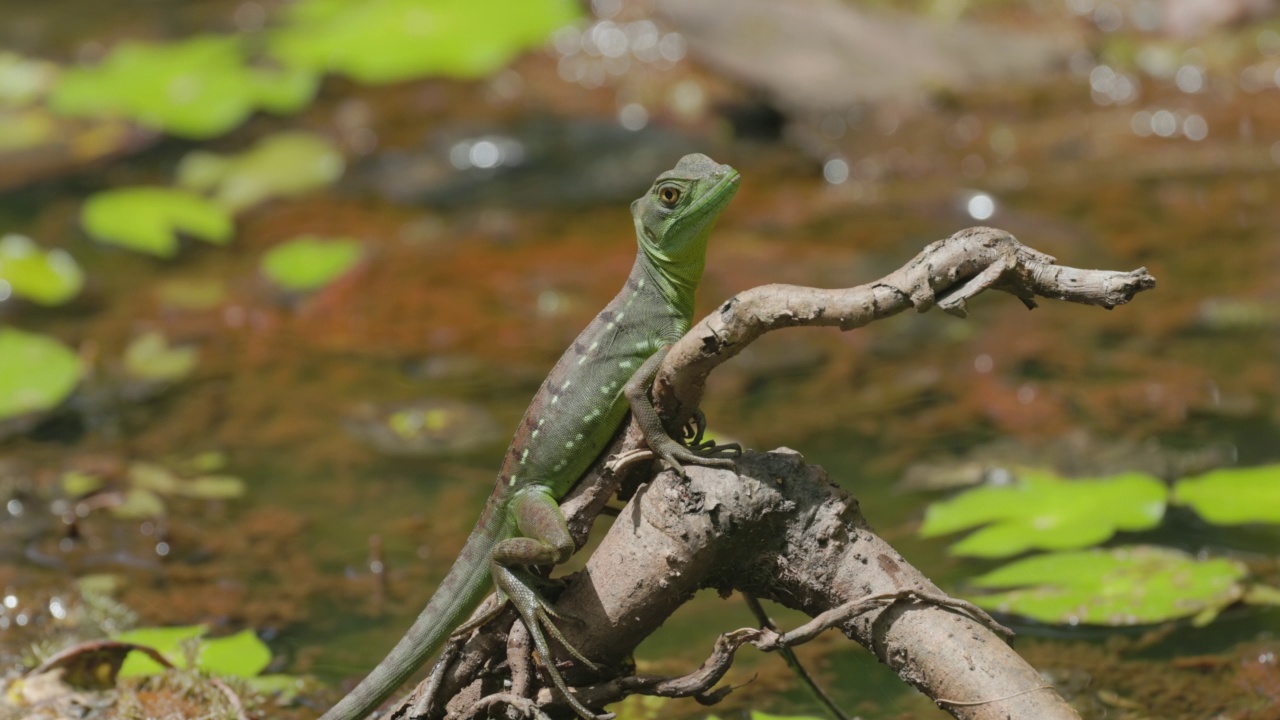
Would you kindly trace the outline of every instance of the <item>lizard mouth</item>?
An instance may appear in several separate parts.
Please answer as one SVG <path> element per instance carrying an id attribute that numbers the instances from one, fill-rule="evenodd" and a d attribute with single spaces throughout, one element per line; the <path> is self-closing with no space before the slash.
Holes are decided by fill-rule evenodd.
<path id="1" fill-rule="evenodd" d="M 722 203 L 717 203 L 728 191 L 730 195 L 736 191 L 736 186 L 741 178 L 740 173 L 730 166 L 721 166 L 727 170 L 727 175 L 719 180 L 698 202 L 691 206 L 688 212 L 690 217 L 699 217 L 711 207 L 717 206 Z"/>

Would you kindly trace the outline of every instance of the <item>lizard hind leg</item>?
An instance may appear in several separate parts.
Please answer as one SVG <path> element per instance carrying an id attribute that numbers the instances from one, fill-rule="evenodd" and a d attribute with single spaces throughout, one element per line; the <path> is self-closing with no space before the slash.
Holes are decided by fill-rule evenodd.
<path id="1" fill-rule="evenodd" d="M 565 617 L 556 612 L 535 588 L 540 580 L 527 569 L 531 566 L 560 564 L 569 558 L 575 547 L 558 504 L 549 493 L 539 490 L 526 490 L 516 499 L 511 509 L 521 536 L 503 540 L 495 546 L 491 556 L 492 576 L 499 592 L 515 607 L 521 617 L 553 683 L 574 711 L 585 720 L 602 720 L 613 715 L 598 716 L 573 696 L 556 666 L 547 639 L 548 634 L 562 645 L 574 658 L 593 670 L 599 669 L 566 640 L 553 620 Z"/>

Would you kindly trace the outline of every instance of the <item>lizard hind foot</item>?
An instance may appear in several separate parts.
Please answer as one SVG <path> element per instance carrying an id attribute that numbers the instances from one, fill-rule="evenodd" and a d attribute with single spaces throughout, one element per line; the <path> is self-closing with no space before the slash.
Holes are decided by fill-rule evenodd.
<path id="1" fill-rule="evenodd" d="M 566 702 L 583 720 L 602 720 L 607 716 L 598 716 L 579 701 L 571 692 L 559 669 L 551 652 L 547 637 L 553 638 L 576 660 L 595 673 L 600 673 L 601 667 L 587 658 L 568 641 L 555 623 L 555 619 L 572 619 L 553 608 L 543 596 L 531 587 L 530 574 L 519 570 L 498 566 L 493 569 L 495 582 L 517 610 L 526 628 L 548 676 Z"/>

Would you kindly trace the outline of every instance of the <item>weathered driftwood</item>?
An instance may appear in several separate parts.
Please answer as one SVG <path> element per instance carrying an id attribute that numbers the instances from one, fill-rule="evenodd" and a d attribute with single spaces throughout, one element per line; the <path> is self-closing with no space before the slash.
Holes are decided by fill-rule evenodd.
<path id="1" fill-rule="evenodd" d="M 602 661 L 603 675 L 566 664 L 564 670 L 586 704 L 597 707 L 637 693 L 715 701 L 729 691 L 715 688 L 741 645 L 749 643 L 766 650 L 803 642 L 831 626 L 875 653 L 879 659 L 957 718 L 1053 720 L 1078 716 L 1006 642 L 999 626 L 970 604 L 948 598 L 869 528 L 853 499 L 790 449 L 745 454 L 734 471 L 689 467 L 687 479 L 668 471 L 653 477 L 638 430 L 631 425 L 563 503 L 566 515 L 580 544 L 611 496 L 634 494 L 583 571 L 570 578 L 555 607 L 577 620 L 562 622 L 565 637 L 588 656 Z M 730 299 L 692 329 L 671 351 L 654 387 L 655 400 L 673 427 L 683 425 L 696 407 L 709 372 L 764 333 L 782 327 L 818 325 L 853 329 L 913 307 L 921 313 L 935 306 L 963 318 L 967 300 L 988 288 L 1009 292 L 1032 308 L 1037 296 L 1111 308 L 1156 284 L 1144 268 L 1127 273 L 1057 267 L 1053 258 L 1021 245 L 1008 232 L 974 227 L 932 244 L 902 268 L 879 281 L 853 288 L 828 290 L 784 285 L 759 286 Z M 485 717 L 487 713 L 516 718 L 573 717 L 536 673 L 526 633 L 510 613 L 468 638 L 450 645 L 431 677 L 393 713 L 393 718 Z M 806 612 L 814 621 L 789 633 L 727 628 L 703 665 L 680 678 L 632 676 L 619 669 L 633 650 L 699 588 L 746 592 Z"/>

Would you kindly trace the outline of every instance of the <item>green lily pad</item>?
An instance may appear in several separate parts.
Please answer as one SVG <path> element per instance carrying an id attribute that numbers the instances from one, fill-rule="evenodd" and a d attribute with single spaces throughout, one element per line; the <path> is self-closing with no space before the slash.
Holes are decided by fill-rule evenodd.
<path id="1" fill-rule="evenodd" d="M 149 647 L 160 653 L 175 666 L 182 668 L 187 667 L 187 656 L 182 650 L 183 644 L 199 639 L 207 630 L 206 625 L 154 628 L 141 628 L 117 634 L 113 639 Z M 133 652 L 127 657 L 119 672 L 119 678 L 136 677 L 160 674 L 167 669 L 151 658 L 141 653 Z"/>
<path id="2" fill-rule="evenodd" d="M 50 96 L 50 106 L 61 114 L 78 117 L 128 117 L 147 127 L 190 138 L 202 139 L 214 137 L 234 128 L 259 108 L 280 114 L 302 109 L 312 97 L 318 84 L 314 75 L 299 69 L 269 70 L 247 66 L 241 40 L 232 36 L 200 36 L 179 43 L 161 44 L 126 42 L 117 45 L 100 65 L 65 70 Z"/>
<path id="3" fill-rule="evenodd" d="M 541 45 L 552 31 L 582 16 L 580 4 L 571 0 L 524 0 L 514 3 L 497 0 L 368 0 L 356 4 L 345 0 L 301 0 L 287 7 L 288 24 L 270 35 L 268 42 L 271 54 L 286 65 L 315 72 L 329 71 L 344 74 L 366 83 L 390 83 L 431 75 L 465 78 L 482 78 L 505 66 L 518 52 Z"/>
<path id="4" fill-rule="evenodd" d="M 95 475 L 75 470 L 71 470 L 63 474 L 60 478 L 60 483 L 64 494 L 70 497 L 80 497 L 88 495 L 104 487 L 105 482 L 102 478 Z"/>
<path id="5" fill-rule="evenodd" d="M 218 674 L 242 677 L 252 677 L 258 675 L 269 665 L 271 658 L 271 651 L 257 636 L 253 631 L 247 629 L 229 636 L 207 639 L 202 642 L 196 665 L 201 669 Z"/>
<path id="6" fill-rule="evenodd" d="M 234 232 L 233 220 L 226 210 L 214 202 L 184 190 L 156 187 L 136 187 L 100 192 L 89 198 L 82 211 L 82 222 L 87 232 L 97 240 L 163 258 L 174 257 L 178 247 L 178 232 L 218 245 L 230 242 Z"/>
<path id="7" fill-rule="evenodd" d="M 131 463 L 127 471 L 128 479 L 130 486 L 135 489 L 141 489 L 167 495 L 176 494 L 181 481 L 174 473 L 164 466 L 155 463 L 143 461 L 136 461 Z"/>
<path id="8" fill-rule="evenodd" d="M 84 274 L 74 259 L 65 250 L 57 249 L 42 251 L 30 238 L 15 234 L 9 234 L 0 238 L 0 282 L 7 283 L 13 294 L 40 305 L 55 306 L 68 302 L 81 292 L 84 282 Z"/>
<path id="9" fill-rule="evenodd" d="M 164 335 L 158 331 L 150 331 L 134 339 L 127 347 L 124 354 L 124 370 L 132 378 L 149 382 L 170 383 L 179 381 L 189 376 L 194 369 L 199 359 L 199 352 L 197 348 L 189 346 L 176 347 L 169 345 Z"/>
<path id="10" fill-rule="evenodd" d="M 1103 542 L 1120 530 L 1136 531 L 1155 527 L 1164 515 L 1167 490 L 1157 478 L 1141 473 L 1128 473 L 1097 480 L 1066 480 L 1046 471 L 1019 471 L 1017 484 L 1005 486 L 976 488 L 951 499 L 930 505 L 920 532 L 926 538 L 984 525 L 988 525 L 949 548 L 953 554 L 978 557 L 1006 557 L 1032 549 L 1062 550 L 1087 547 Z"/>
<path id="11" fill-rule="evenodd" d="M 128 480 L 132 490 L 139 490 L 163 496 L 178 496 L 196 499 L 212 500 L 231 499 L 243 496 L 246 485 L 242 479 L 229 475 L 214 474 L 202 475 L 192 478 L 183 478 L 167 467 L 156 463 L 144 461 L 135 461 L 128 467 Z"/>
<path id="12" fill-rule="evenodd" d="M 270 649 L 249 629 L 226 637 L 202 639 L 207 630 L 205 625 L 136 629 L 115 636 L 115 640 L 147 646 L 159 652 L 176 667 L 186 668 L 188 664 L 184 645 L 199 640 L 196 656 L 196 667 L 207 672 L 248 678 L 256 676 L 269 665 L 271 657 Z M 163 666 L 141 653 L 131 653 L 120 670 L 119 677 L 135 677 L 159 674 L 166 670 Z"/>
<path id="13" fill-rule="evenodd" d="M 1178 481 L 1174 486 L 1172 499 L 1174 503 L 1191 507 L 1208 522 L 1223 525 L 1254 523 L 1280 523 L 1280 465 L 1263 466 L 1215 470 L 1197 477 Z"/>
<path id="14" fill-rule="evenodd" d="M 262 259 L 260 267 L 262 274 L 283 290 L 291 292 L 306 292 L 318 289 L 341 276 L 358 263 L 362 256 L 362 246 L 358 241 L 350 239 L 324 239 L 311 236 L 303 236 L 273 247 Z"/>
<path id="15" fill-rule="evenodd" d="M 153 490 L 141 487 L 135 487 L 124 492 L 122 502 L 109 508 L 111 514 L 119 519 L 138 520 L 157 518 L 164 516 L 166 512 L 166 507 L 163 499 Z"/>
<path id="16" fill-rule="evenodd" d="M 340 178 L 346 165 L 343 156 L 331 143 L 321 136 L 304 132 L 284 132 L 264 139 L 252 148 L 237 155 L 221 155 L 205 151 L 194 151 L 183 158 L 178 168 L 178 185 L 209 194 L 218 202 L 233 212 L 238 212 L 274 197 L 296 196 L 330 184 Z"/>
<path id="17" fill-rule="evenodd" d="M 1154 546 L 1133 546 L 1038 555 L 1014 562 L 972 580 L 974 585 L 984 588 L 1021 588 L 1000 593 L 970 597 L 975 603 L 987 609 L 1016 614 L 1048 623 L 1118 626 L 1155 623 L 1195 615 L 1197 624 L 1206 624 L 1225 607 L 1241 599 L 1247 591 L 1240 582 L 1248 573 L 1243 563 L 1223 558 L 1201 560 L 1180 551 Z"/>
<path id="18" fill-rule="evenodd" d="M 243 480 L 237 477 L 226 475 L 209 475 L 194 478 L 180 483 L 176 490 L 177 494 L 196 499 L 212 500 L 233 499 L 243 496 L 245 492 L 245 484 Z"/>
<path id="19" fill-rule="evenodd" d="M 50 410 L 63 402 L 73 391 L 81 379 L 82 371 L 80 360 L 75 353 L 54 339 L 12 328 L 0 328 L 0 422 Z"/>

